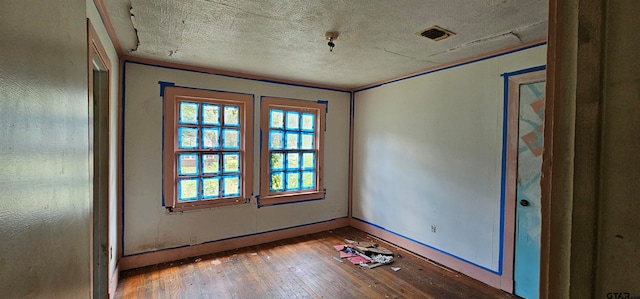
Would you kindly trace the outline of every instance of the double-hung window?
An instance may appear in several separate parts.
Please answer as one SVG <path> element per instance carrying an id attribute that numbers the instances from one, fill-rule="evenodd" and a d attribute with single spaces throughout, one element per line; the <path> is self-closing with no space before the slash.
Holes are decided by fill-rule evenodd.
<path id="1" fill-rule="evenodd" d="M 260 205 L 267 205 L 324 198 L 323 169 L 323 154 L 326 105 L 318 103 L 302 100 L 263 97 L 261 101 L 261 131 L 262 135 L 261 156 Z"/>
<path id="2" fill-rule="evenodd" d="M 164 203 L 166 207 L 176 211 L 245 203 L 250 197 L 253 179 L 252 174 L 252 137 L 253 99 L 252 95 L 167 87 L 165 91 L 164 122 Z"/>

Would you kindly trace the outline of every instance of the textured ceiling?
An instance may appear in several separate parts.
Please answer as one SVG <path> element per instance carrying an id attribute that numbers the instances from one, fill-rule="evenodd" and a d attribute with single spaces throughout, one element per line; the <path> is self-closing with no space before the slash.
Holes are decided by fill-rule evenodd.
<path id="1" fill-rule="evenodd" d="M 341 88 L 353 88 L 401 76 L 469 57 L 545 38 L 547 33 L 548 0 L 377 0 L 324 0 L 302 1 L 278 0 L 103 0 L 123 51 L 128 55 L 278 78 L 333 86 Z M 432 25 L 438 25 L 455 33 L 453 37 L 437 42 L 420 37 L 416 33 Z M 337 31 L 341 34 L 332 53 L 323 35 L 328 31 Z"/>

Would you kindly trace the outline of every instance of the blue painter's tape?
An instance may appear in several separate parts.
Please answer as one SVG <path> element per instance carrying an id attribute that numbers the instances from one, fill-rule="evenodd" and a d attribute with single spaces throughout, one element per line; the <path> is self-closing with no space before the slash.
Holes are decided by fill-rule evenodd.
<path id="1" fill-rule="evenodd" d="M 322 104 L 324 104 L 326 108 L 325 109 L 325 114 L 328 114 L 328 107 L 329 103 L 328 100 L 317 100 L 317 103 Z M 324 126 L 324 130 L 326 133 L 327 125 L 325 120 Z"/>
<path id="2" fill-rule="evenodd" d="M 519 70 L 518 71 L 508 72 L 507 72 L 500 75 L 506 78 L 507 78 L 511 76 L 519 75 L 527 73 L 539 71 L 544 70 L 546 69 L 546 65 L 539 65 L 541 66 L 532 67 Z M 505 83 L 507 82 L 506 80 Z"/>
<path id="3" fill-rule="evenodd" d="M 324 104 L 326 108 L 326 111 L 324 112 L 328 113 L 328 107 L 329 103 L 328 100 L 317 100 L 317 103 L 322 104 Z"/>
<path id="4" fill-rule="evenodd" d="M 499 252 L 499 265 L 498 274 L 502 274 L 504 250 L 504 236 L 506 201 L 506 182 L 507 152 L 508 121 L 508 76 L 504 76 L 503 107 L 503 127 L 501 165 L 501 179 L 500 202 L 500 226 L 499 245 L 500 243 Z"/>
<path id="5" fill-rule="evenodd" d="M 159 81 L 158 83 L 160 86 L 160 96 L 162 97 L 164 96 L 164 92 L 166 87 L 175 86 L 175 83 L 171 82 Z"/>
<path id="6" fill-rule="evenodd" d="M 353 91 L 350 95 L 350 115 L 353 116 L 355 111 L 354 112 L 355 98 L 355 94 Z"/>
<path id="7" fill-rule="evenodd" d="M 447 255 L 485 270 L 495 274 L 501 274 L 493 270 L 486 267 L 475 263 L 463 258 L 447 252 L 437 248 L 408 237 L 387 229 L 383 227 L 367 221 L 356 217 L 351 218 L 365 223 L 372 226 L 408 240 L 431 249 Z"/>

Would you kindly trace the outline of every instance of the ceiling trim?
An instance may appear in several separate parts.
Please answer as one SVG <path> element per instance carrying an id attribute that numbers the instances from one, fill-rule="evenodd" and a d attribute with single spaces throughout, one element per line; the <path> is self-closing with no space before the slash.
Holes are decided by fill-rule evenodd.
<path id="1" fill-rule="evenodd" d="M 165 61 L 148 58 L 126 55 L 121 58 L 126 62 L 131 62 L 153 66 L 162 67 L 172 69 L 189 71 L 221 76 L 271 83 L 302 87 L 319 89 L 340 92 L 350 93 L 352 89 L 346 89 L 328 85 L 310 83 L 308 82 L 282 79 L 239 72 L 229 71 L 206 67 Z"/>
<path id="2" fill-rule="evenodd" d="M 120 57 L 124 54 L 121 48 L 121 46 L 116 34 L 112 23 L 107 12 L 106 6 L 104 4 L 103 0 L 93 0 L 93 2 L 96 7 L 104 25 L 106 29 L 108 35 L 111 41 L 114 46 L 115 50 L 119 57 Z"/>
<path id="3" fill-rule="evenodd" d="M 544 45 L 547 43 L 547 39 L 544 38 L 533 41 L 485 53 L 458 60 L 452 62 L 429 68 L 416 72 L 390 79 L 369 84 L 358 87 L 351 90 L 353 92 L 358 92 L 378 87 L 384 85 L 408 79 L 451 68 L 496 57 L 515 52 Z"/>

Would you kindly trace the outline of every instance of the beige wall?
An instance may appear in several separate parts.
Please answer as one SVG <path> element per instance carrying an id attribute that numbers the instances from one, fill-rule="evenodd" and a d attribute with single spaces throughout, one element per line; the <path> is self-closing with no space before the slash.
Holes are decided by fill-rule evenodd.
<path id="1" fill-rule="evenodd" d="M 499 260 L 502 146 L 503 82 L 502 74 L 545 64 L 546 45 L 533 48 L 385 85 L 355 93 L 355 108 L 353 216 L 445 252 L 489 270 L 498 271 Z M 432 224 L 437 228 L 435 234 L 431 230 Z M 446 265 L 458 269 L 456 265 Z"/>
<path id="2" fill-rule="evenodd" d="M 125 64 L 124 133 L 124 164 L 124 255 L 128 255 L 207 242 L 319 222 L 347 216 L 348 184 L 348 162 L 350 93 L 248 80 L 138 64 L 129 62 Z M 259 194 L 259 155 L 260 143 L 259 116 L 261 95 L 311 100 L 328 100 L 329 106 L 325 139 L 325 185 L 327 192 L 325 200 L 314 201 L 257 208 L 255 198 L 250 204 L 206 209 L 181 213 L 168 214 L 162 203 L 162 110 L 163 102 L 158 81 L 173 82 L 179 86 L 255 94 L 254 145 L 254 167 L 253 194 Z"/>
<path id="3" fill-rule="evenodd" d="M 28 0 L 5 0 L 0 3 L 0 229 L 0 289 L 2 298 L 88 298 L 90 294 L 90 233 L 89 228 L 91 202 L 88 169 L 89 150 L 88 152 L 86 11 L 85 0 L 60 0 L 54 5 L 46 1 Z"/>

